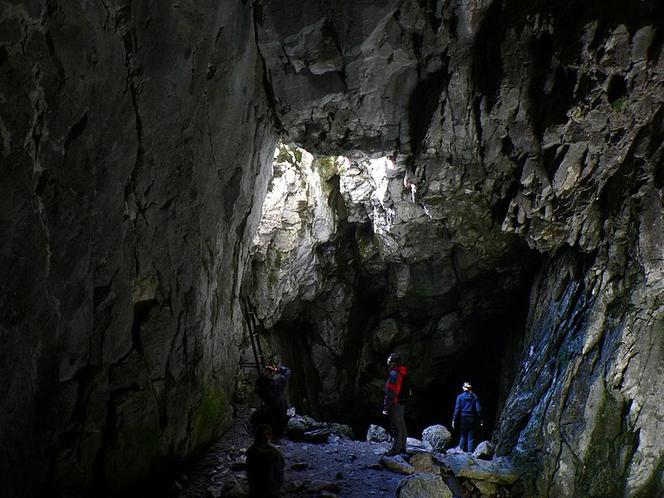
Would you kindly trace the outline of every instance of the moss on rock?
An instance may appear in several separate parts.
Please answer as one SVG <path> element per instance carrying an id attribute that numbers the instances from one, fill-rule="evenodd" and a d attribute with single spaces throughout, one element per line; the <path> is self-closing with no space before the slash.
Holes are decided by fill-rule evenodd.
<path id="1" fill-rule="evenodd" d="M 322 180 L 326 182 L 331 178 L 338 173 L 338 165 L 337 156 L 321 156 L 315 158 L 312 165 L 315 171 L 317 171 Z"/>
<path id="2" fill-rule="evenodd" d="M 625 411 L 625 402 L 606 393 L 600 406 L 598 419 L 593 432 L 585 461 L 583 466 L 578 473 L 576 487 L 581 496 L 596 497 L 613 497 L 623 496 L 623 486 L 625 481 L 626 467 L 628 463 L 626 457 L 632 453 L 636 443 L 636 435 L 629 431 L 625 425 L 623 415 Z"/>
<path id="3" fill-rule="evenodd" d="M 225 391 L 215 387 L 207 386 L 204 390 L 202 399 L 192 416 L 191 440 L 194 446 L 199 446 L 209 442 L 229 425 L 231 420 L 231 406 Z"/>

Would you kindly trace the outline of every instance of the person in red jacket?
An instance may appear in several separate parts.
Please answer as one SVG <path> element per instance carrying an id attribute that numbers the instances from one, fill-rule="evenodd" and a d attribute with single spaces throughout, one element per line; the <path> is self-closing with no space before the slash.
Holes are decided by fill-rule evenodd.
<path id="1" fill-rule="evenodd" d="M 400 396 L 403 380 L 407 373 L 407 367 L 402 364 L 400 356 L 395 353 L 388 355 L 387 364 L 389 368 L 389 372 L 385 388 L 385 393 L 383 407 L 383 414 L 387 416 L 390 423 L 393 439 L 392 448 L 385 454 L 391 456 L 396 455 L 405 451 L 407 435 L 405 421 L 405 407 L 400 402 L 399 396 Z"/>

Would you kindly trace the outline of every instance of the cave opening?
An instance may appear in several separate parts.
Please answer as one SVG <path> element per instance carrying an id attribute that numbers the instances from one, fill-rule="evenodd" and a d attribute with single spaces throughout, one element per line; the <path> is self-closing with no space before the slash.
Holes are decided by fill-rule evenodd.
<path id="1" fill-rule="evenodd" d="M 406 412 L 409 436 L 419 438 L 424 428 L 438 423 L 450 428 L 455 399 L 464 381 L 471 381 L 483 405 L 484 439 L 489 439 L 513 380 L 525 327 L 530 287 L 541 257 L 515 238 L 491 233 L 500 239 L 494 253 L 479 256 L 459 237 L 446 230 L 443 218 L 446 200 L 418 194 L 416 184 L 408 182 L 406 172 L 388 158 L 372 157 L 358 153 L 352 156 L 316 156 L 295 145 L 278 144 L 270 183 L 244 286 L 263 328 L 268 357 L 288 365 L 293 371 L 288 390 L 290 402 L 298 412 L 322 421 L 347 423 L 354 429 L 356 437 L 362 438 L 370 424 L 387 425 L 381 413 L 386 370 L 385 359 L 390 352 L 399 351 L 408 366 L 415 394 Z M 485 223 L 495 223 L 493 215 Z"/>

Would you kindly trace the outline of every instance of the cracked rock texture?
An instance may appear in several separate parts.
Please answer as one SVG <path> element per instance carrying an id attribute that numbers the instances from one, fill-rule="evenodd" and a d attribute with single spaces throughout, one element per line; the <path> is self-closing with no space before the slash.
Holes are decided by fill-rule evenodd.
<path id="1" fill-rule="evenodd" d="M 168 468 L 168 463 L 191 455 L 229 425 L 241 320 L 235 298 L 247 251 L 261 210 L 253 210 L 265 191 L 274 142 L 271 120 L 265 100 L 251 7 L 241 2 L 135 2 L 104 0 L 92 2 L 0 1 L 0 243 L 2 290 L 0 301 L 0 493 L 4 496 L 51 496 L 60 491 L 73 495 L 125 488 Z"/>
<path id="2" fill-rule="evenodd" d="M 403 344 L 419 358 L 451 329 L 473 344 L 473 334 L 467 323 L 451 325 L 442 318 L 463 315 L 470 319 L 488 301 L 481 299 L 460 306 L 460 283 L 474 274 L 485 275 L 488 266 L 526 284 L 518 271 L 528 273 L 527 265 L 505 265 L 523 249 L 507 235 L 515 234 L 544 259 L 532 285 L 525 336 L 514 338 L 505 353 L 516 365 L 504 384 L 515 376 L 495 433 L 499 454 L 510 454 L 530 471 L 529 496 L 658 496 L 664 494 L 664 446 L 655 435 L 663 431 L 660 394 L 664 378 L 662 350 L 661 225 L 663 208 L 664 8 L 660 1 L 605 2 L 481 0 L 426 2 L 339 1 L 295 7 L 291 0 L 277 0 L 261 6 L 258 34 L 280 123 L 292 140 L 313 152 L 353 155 L 359 149 L 371 158 L 389 157 L 397 166 L 388 188 L 392 211 L 429 212 L 420 216 L 397 214 L 391 229 L 399 242 L 390 247 L 361 188 L 344 195 L 348 223 L 365 230 L 341 237 L 358 250 L 345 266 L 361 282 L 354 306 L 339 298 L 293 325 L 317 347 L 324 345 L 338 373 L 315 382 L 339 385 L 329 393 L 344 392 L 342 385 L 355 384 L 349 391 L 365 401 L 379 385 L 379 371 L 351 378 L 363 365 L 352 352 L 372 340 L 387 339 L 370 356 Z M 364 338 L 326 341 L 328 327 L 315 321 L 326 312 L 345 317 L 334 324 Z M 370 240 L 380 263 L 361 261 L 367 245 L 358 241 Z M 442 373 L 426 359 L 417 365 L 430 377 Z M 376 290 L 373 311 L 358 298 Z M 439 355 L 453 352 L 455 346 L 443 340 Z M 366 310 L 362 320 L 347 318 L 360 308 Z M 438 319 L 443 329 L 431 328 L 426 319 Z M 458 249 L 461 263 L 447 264 Z M 495 311 L 483 325 L 497 324 Z M 476 281 L 467 287 L 482 296 Z"/>
<path id="3" fill-rule="evenodd" d="M 434 392 L 452 376 L 455 366 L 470 359 L 466 356 L 480 343 L 502 346 L 506 339 L 488 325 L 492 320 L 517 325 L 520 315 L 518 298 L 525 301 L 530 278 L 528 260 L 533 260 L 522 241 L 512 234 L 503 234 L 492 219 L 472 218 L 476 228 L 466 227 L 459 234 L 447 232 L 443 219 L 454 212 L 454 204 L 447 205 L 444 198 L 429 196 L 423 203 L 404 183 L 404 170 L 387 158 L 331 156 L 313 156 L 297 146 L 279 145 L 259 230 L 253 246 L 251 271 L 246 272 L 245 286 L 263 326 L 274 333 L 280 354 L 297 371 L 291 381 L 291 397 L 301 410 L 317 415 L 325 413 L 357 423 L 382 404 L 383 358 L 391 350 L 404 350 L 409 358 L 417 358 L 417 367 L 411 371 L 421 404 L 410 408 L 411 414 L 440 411 Z M 485 348 L 491 357 L 486 361 L 497 361 L 493 348 Z M 345 408 L 350 403 L 358 408 L 351 413 Z M 509 333 L 509 327 L 503 325 L 500 330 Z M 488 396 L 488 405 L 497 402 Z"/>
<path id="4" fill-rule="evenodd" d="M 413 379 L 420 411 L 441 422 L 440 399 L 466 379 L 468 363 L 486 368 L 484 397 L 499 415 L 494 437 L 499 455 L 510 455 L 528 474 L 522 485 L 525 496 L 660 496 L 664 494 L 662 302 L 664 149 L 664 4 L 660 1 L 574 0 L 335 0 L 324 2 L 280 0 L 244 2 L 0 0 L 0 247 L 3 289 L 0 299 L 0 482 L 5 496 L 33 495 L 47 487 L 72 495 L 131 486 L 177 459 L 191 455 L 227 425 L 241 342 L 240 286 L 252 301 L 284 357 L 298 360 L 291 384 L 300 405 L 333 418 L 377 410 L 386 352 L 399 347 L 418 360 Z M 282 228 L 259 231 L 249 276 L 244 271 L 259 220 L 275 144 L 275 129 L 314 155 L 310 160 L 287 149 L 274 169 L 286 175 L 285 197 L 267 198 Z M 307 182 L 306 195 L 294 188 Z"/>

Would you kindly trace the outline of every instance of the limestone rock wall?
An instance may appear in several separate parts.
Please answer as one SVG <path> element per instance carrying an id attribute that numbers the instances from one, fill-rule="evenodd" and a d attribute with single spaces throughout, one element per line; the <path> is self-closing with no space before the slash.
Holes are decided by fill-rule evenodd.
<path id="1" fill-rule="evenodd" d="M 451 235 L 440 222 L 455 208 L 440 197 L 428 196 L 426 205 L 404 182 L 404 169 L 388 158 L 371 158 L 356 152 L 355 157 L 335 156 L 314 156 L 295 146 L 280 145 L 275 156 L 274 171 L 263 210 L 263 217 L 252 250 L 251 270 L 246 274 L 245 289 L 263 326 L 272 333 L 271 344 L 295 370 L 290 396 L 300 409 L 357 422 L 381 406 L 384 355 L 397 349 L 415 363 L 411 373 L 421 394 L 409 411 L 412 416 L 422 417 L 426 411 L 440 415 L 449 408 L 440 406 L 439 397 L 430 395 L 452 376 L 457 364 L 463 364 L 472 349 L 482 342 L 486 351 L 499 348 L 490 361 L 498 362 L 503 337 L 521 316 L 515 309 L 530 284 L 529 261 L 535 261 L 513 235 L 504 235 L 490 219 L 478 221 L 484 229 L 481 245 L 468 230 L 463 233 L 467 238 Z M 487 395 L 487 406 L 495 404 L 499 395 Z M 345 408 L 351 402 L 356 408 L 351 414 Z"/>
<path id="2" fill-rule="evenodd" d="M 511 453 L 542 471 L 534 485 L 537 496 L 658 496 L 664 489 L 661 477 L 664 447 L 652 437 L 663 428 L 656 396 L 664 375 L 661 369 L 661 290 L 657 281 L 662 269 L 658 243 L 662 208 L 662 150 L 664 6 L 658 1 L 626 2 L 520 2 L 508 0 L 425 2 L 336 1 L 293 9 L 293 1 L 283 0 L 265 3 L 258 16 L 259 37 L 280 122 L 296 143 L 330 154 L 357 148 L 375 156 L 390 156 L 401 167 L 399 179 L 432 218 L 465 267 L 455 275 L 485 273 L 488 261 L 512 275 L 515 269 L 493 258 L 503 247 L 514 256 L 508 234 L 516 234 L 547 259 L 533 287 L 522 359 L 497 432 L 500 452 Z M 430 268 L 413 280 L 415 291 L 431 272 Z M 471 310 L 484 300 L 468 302 Z"/>
<path id="3" fill-rule="evenodd" d="M 64 491 L 69 495 L 134 485 L 173 460 L 189 456 L 220 432 L 228 422 L 242 324 L 236 299 L 248 246 L 256 226 L 267 181 L 274 143 L 270 113 L 265 102 L 261 61 L 256 50 L 252 8 L 246 2 L 10 1 L 0 1 L 0 246 L 2 289 L 0 300 L 0 493 L 7 497 Z"/>
<path id="4" fill-rule="evenodd" d="M 532 293 L 528 333 L 520 361 L 521 367 L 503 414 L 498 435 L 499 451 L 512 454 L 537 477 L 529 493 L 539 496 L 659 496 L 662 491 L 662 446 L 659 435 L 662 429 L 662 405 L 659 394 L 663 384 L 662 297 L 662 247 L 661 240 L 663 216 L 661 193 L 651 179 L 643 181 L 635 179 L 626 182 L 619 213 L 607 229 L 607 239 L 594 254 L 580 257 L 567 250 L 562 250 L 539 276 Z M 637 197 L 629 197 L 633 187 L 638 191 Z"/>
<path id="5" fill-rule="evenodd" d="M 241 319 L 236 300 L 267 184 L 274 143 L 271 120 L 289 139 L 315 153 L 389 159 L 395 166 L 379 202 L 350 185 L 333 185 L 320 211 L 336 224 L 337 234 L 316 239 L 319 282 L 265 308 L 276 331 L 293 332 L 280 317 L 297 317 L 292 354 L 308 358 L 309 393 L 325 392 L 371 404 L 383 352 L 398 346 L 429 355 L 419 369 L 439 375 L 463 343 L 519 307 L 519 293 L 533 276 L 534 251 L 547 260 L 535 279 L 519 368 L 496 435 L 499 449 L 533 465 L 533 490 L 544 496 L 656 496 L 662 493 L 661 392 L 661 252 L 664 5 L 659 0 L 623 1 L 377 0 L 214 2 L 109 0 L 86 2 L 0 0 L 0 235 L 3 291 L 0 297 L 0 431 L 0 482 L 15 494 L 29 494 L 47 481 L 73 494 L 99 486 L 122 487 L 150 475 L 154 461 L 189 455 L 225 426 L 240 343 Z M 441 386 L 430 384 L 419 397 L 440 393 Z"/>
<path id="6" fill-rule="evenodd" d="M 256 308 L 258 318 L 264 327 L 271 328 L 281 319 L 294 314 L 294 310 L 286 310 L 287 305 L 312 301 L 322 290 L 324 278 L 321 274 L 324 264 L 319 253 L 319 247 L 331 241 L 336 234 L 338 222 L 336 210 L 328 202 L 333 189 L 325 182 L 331 178 L 321 177 L 322 163 L 306 151 L 294 146 L 279 144 L 276 150 L 272 167 L 272 176 L 263 206 L 261 220 L 251 248 L 251 269 L 246 273 L 247 285 L 251 288 L 247 292 Z"/>

